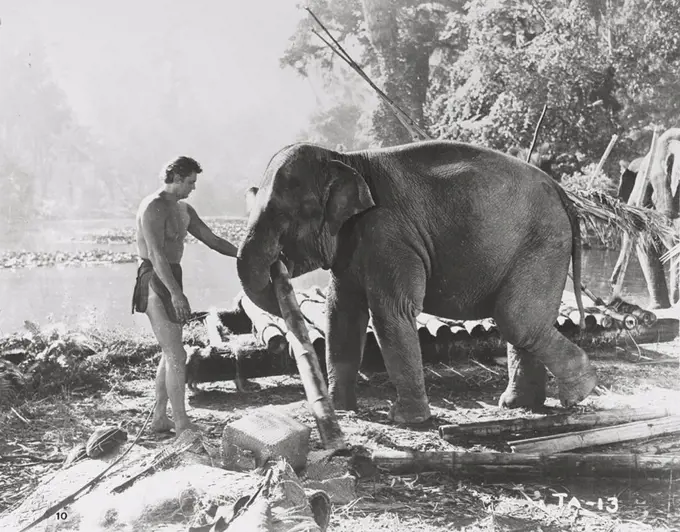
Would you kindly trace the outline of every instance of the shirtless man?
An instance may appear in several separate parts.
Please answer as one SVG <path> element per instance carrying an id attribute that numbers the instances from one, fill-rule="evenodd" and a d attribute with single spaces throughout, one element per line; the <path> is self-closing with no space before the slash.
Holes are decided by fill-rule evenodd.
<path id="1" fill-rule="evenodd" d="M 190 315 L 190 305 L 183 291 L 181 261 L 187 232 L 212 249 L 224 255 L 236 257 L 237 249 L 233 244 L 215 235 L 199 217 L 194 209 L 184 201 L 195 188 L 198 174 L 202 172 L 200 165 L 192 158 L 182 156 L 169 163 L 160 174 L 165 183 L 162 187 L 142 201 L 136 217 L 137 241 L 140 262 L 133 297 L 132 310 L 146 313 L 162 350 L 162 355 L 157 372 L 155 393 L 157 401 L 151 427 L 156 432 L 175 430 L 176 435 L 189 428 L 197 428 L 190 422 L 185 409 L 186 354 L 182 340 L 182 325 Z M 172 407 L 173 421 L 167 416 L 168 398 Z"/>

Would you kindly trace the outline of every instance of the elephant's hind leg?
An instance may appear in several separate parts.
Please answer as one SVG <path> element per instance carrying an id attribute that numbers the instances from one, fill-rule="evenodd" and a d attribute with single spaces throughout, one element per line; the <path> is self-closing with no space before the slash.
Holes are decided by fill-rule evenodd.
<path id="1" fill-rule="evenodd" d="M 515 407 L 537 407 L 543 404 L 545 396 L 545 367 L 555 376 L 558 386 L 560 400 L 564 406 L 570 406 L 583 400 L 597 384 L 596 375 L 585 352 L 558 332 L 554 326 L 566 276 L 567 264 L 559 249 L 545 249 L 528 257 L 519 264 L 500 291 L 494 313 L 499 329 L 508 343 L 508 359 L 509 383 L 499 402 L 500 406 Z"/>
<path id="2" fill-rule="evenodd" d="M 577 404 L 587 397 L 597 384 L 597 377 L 585 352 L 551 326 L 543 333 L 533 339 L 518 340 L 513 346 L 519 356 L 514 361 L 522 370 L 510 375 L 508 387 L 501 399 L 501 406 L 526 406 L 522 402 L 533 402 L 530 406 L 538 406 L 537 401 L 545 397 L 545 376 L 541 380 L 535 376 L 540 374 L 535 365 L 542 362 L 555 377 L 558 387 L 558 395 L 562 405 L 568 407 Z M 509 352 L 508 362 L 509 370 L 512 359 Z M 535 357 L 535 360 L 530 362 L 530 357 Z"/>

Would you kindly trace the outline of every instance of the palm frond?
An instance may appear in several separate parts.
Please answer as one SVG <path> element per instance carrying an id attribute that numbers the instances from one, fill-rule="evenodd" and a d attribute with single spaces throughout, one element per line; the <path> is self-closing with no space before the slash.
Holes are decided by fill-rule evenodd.
<path id="1" fill-rule="evenodd" d="M 676 257 L 680 257 L 680 242 L 679 242 L 669 249 L 661 258 L 661 260 L 665 262 L 670 260 Z"/>
<path id="2" fill-rule="evenodd" d="M 603 224 L 622 234 L 626 233 L 631 236 L 638 238 L 643 247 L 658 246 L 661 242 L 668 247 L 673 246 L 678 238 L 667 217 L 654 210 L 640 207 L 631 206 L 603 192 L 596 190 L 581 190 L 577 192 L 567 190 L 567 194 L 574 204 L 585 223 L 595 228 Z M 596 234 L 602 234 L 597 229 Z"/>

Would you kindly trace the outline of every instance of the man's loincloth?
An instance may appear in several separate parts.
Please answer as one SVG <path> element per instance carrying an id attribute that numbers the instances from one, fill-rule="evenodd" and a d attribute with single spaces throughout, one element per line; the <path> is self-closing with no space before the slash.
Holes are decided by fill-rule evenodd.
<path id="1" fill-rule="evenodd" d="M 170 320 L 175 323 L 181 323 L 176 315 L 169 290 L 154 271 L 152 263 L 149 259 L 143 259 L 138 269 L 136 281 L 133 293 L 132 304 L 132 313 L 139 312 L 146 313 L 150 286 L 162 301 L 166 312 Z M 180 288 L 183 288 L 182 277 L 182 270 L 180 264 L 176 263 L 169 263 L 171 271 Z"/>

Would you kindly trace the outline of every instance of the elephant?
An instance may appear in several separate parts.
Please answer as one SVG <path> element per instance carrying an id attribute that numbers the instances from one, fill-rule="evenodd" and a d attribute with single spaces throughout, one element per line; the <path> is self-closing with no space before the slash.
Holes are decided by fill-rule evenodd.
<path id="1" fill-rule="evenodd" d="M 650 171 L 649 180 L 642 193 L 641 206 L 654 209 L 668 216 L 674 225 L 676 234 L 680 235 L 680 167 L 675 166 L 675 155 L 680 153 L 680 128 L 670 128 L 659 137 L 654 159 Z M 678 272 L 680 261 L 676 258 L 670 262 L 670 287 L 666 281 L 664 267 L 660 259 L 661 254 L 660 249 L 651 248 L 647 251 L 637 248 L 637 254 L 646 282 L 650 298 L 649 308 L 668 308 L 680 301 L 680 276 Z M 635 158 L 622 172 L 617 194 L 620 201 L 628 202 L 638 176 L 648 163 L 649 153 L 643 157 Z M 616 278 L 624 262 L 622 250 L 611 277 L 611 282 Z"/>
<path id="2" fill-rule="evenodd" d="M 263 310 L 281 316 L 270 276 L 271 265 L 282 259 L 293 278 L 318 268 L 330 270 L 326 309 L 326 361 L 329 394 L 336 409 L 357 409 L 356 383 L 370 318 L 389 376 L 398 394 L 388 414 L 391 422 L 420 424 L 431 417 L 415 317 L 423 312 L 454 319 L 493 318 L 507 343 L 509 382 L 499 401 L 500 407 L 542 407 L 546 397 L 546 368 L 554 375 L 562 405 L 567 407 L 582 401 L 596 387 L 597 378 L 586 353 L 554 328 L 571 258 L 575 288 L 580 286 L 581 246 L 577 212 L 561 186 L 537 168 L 508 155 L 487 148 L 451 141 L 425 141 L 411 144 L 342 153 L 309 143 L 292 144 L 275 153 L 266 168 L 260 187 L 253 187 L 246 233 L 237 253 L 237 271 L 244 293 Z M 577 304 L 584 315 L 580 291 L 576 289 Z"/>

